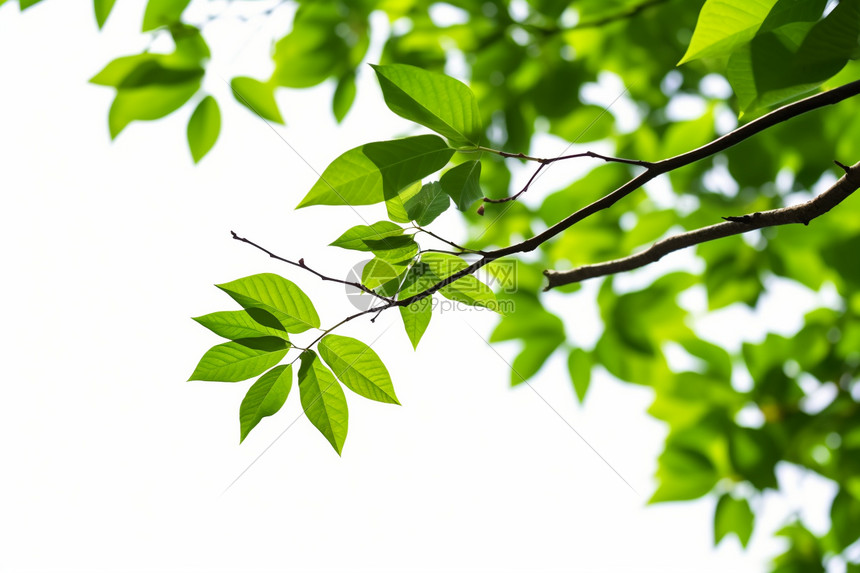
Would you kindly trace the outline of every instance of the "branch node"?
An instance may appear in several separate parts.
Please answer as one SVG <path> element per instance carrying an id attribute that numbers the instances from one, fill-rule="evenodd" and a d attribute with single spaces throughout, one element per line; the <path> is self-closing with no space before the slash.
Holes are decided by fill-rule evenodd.
<path id="1" fill-rule="evenodd" d="M 844 164 L 837 160 L 834 160 L 834 164 L 841 168 L 846 174 L 850 173 L 850 167 Z"/>
<path id="2" fill-rule="evenodd" d="M 753 224 L 755 220 L 761 216 L 761 212 L 755 212 L 755 213 L 739 216 L 732 216 L 722 217 L 725 221 L 744 224 Z"/>

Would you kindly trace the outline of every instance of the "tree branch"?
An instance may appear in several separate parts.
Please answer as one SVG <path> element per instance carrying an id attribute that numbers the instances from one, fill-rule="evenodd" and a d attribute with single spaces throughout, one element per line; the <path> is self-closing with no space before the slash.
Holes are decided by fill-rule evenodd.
<path id="1" fill-rule="evenodd" d="M 431 295 L 459 279 L 475 272 L 490 262 L 513 254 L 530 252 L 578 222 L 602 210 L 606 209 L 656 177 L 721 152 L 773 126 L 808 112 L 837 103 L 860 94 L 860 79 L 831 90 L 817 94 L 777 109 L 697 149 L 654 163 L 650 163 L 644 171 L 614 191 L 584 207 L 542 232 L 524 241 L 499 249 L 485 252 L 481 258 L 424 291 L 406 299 L 397 301 L 392 306 L 405 306 Z"/>
<path id="2" fill-rule="evenodd" d="M 669 253 L 702 243 L 767 227 L 791 224 L 800 224 L 807 225 L 812 220 L 826 213 L 860 188 L 860 162 L 848 167 L 836 162 L 847 173 L 832 186 L 810 201 L 797 205 L 736 217 L 724 217 L 725 222 L 669 237 L 655 243 L 649 248 L 631 256 L 602 263 L 582 266 L 568 271 L 545 271 L 548 281 L 545 291 L 567 284 L 579 282 L 587 279 L 619 273 L 639 268 L 657 261 Z"/>
<path id="3" fill-rule="evenodd" d="M 723 151 L 773 126 L 808 112 L 843 101 L 860 93 L 860 79 L 834 89 L 814 95 L 775 110 L 705 145 L 693 150 L 652 164 L 644 171 L 614 191 L 575 212 L 544 231 L 522 242 L 494 251 L 490 251 L 487 255 L 495 259 L 512 254 L 529 252 L 583 219 L 609 207 L 658 176 L 680 168 Z"/>

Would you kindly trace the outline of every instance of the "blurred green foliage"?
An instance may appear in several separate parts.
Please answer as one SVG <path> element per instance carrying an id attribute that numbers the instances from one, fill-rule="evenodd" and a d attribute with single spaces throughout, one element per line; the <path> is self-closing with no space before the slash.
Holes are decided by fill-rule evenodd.
<path id="1" fill-rule="evenodd" d="M 654 391 L 651 412 L 669 431 L 658 464 L 654 503 L 715 496 L 714 543 L 734 535 L 745 547 L 755 531 L 756 513 L 767 490 L 779 490 L 778 467 L 788 465 L 820 475 L 834 485 L 830 531 L 817 535 L 798 517 L 779 531 L 789 548 L 772 563 L 774 572 L 822 572 L 825 563 L 843 562 L 850 572 L 860 570 L 860 222 L 860 197 L 854 196 L 810 225 L 766 229 L 751 240 L 736 236 L 696 247 L 702 269 L 668 273 L 655 266 L 648 286 L 630 290 L 613 278 L 602 279 L 597 298 L 604 330 L 592 348 L 573 347 L 565 332 L 566 323 L 542 304 L 540 272 L 620 258 L 668 234 L 712 224 L 724 216 L 777 208 L 806 197 L 841 174 L 832 160 L 850 164 L 860 160 L 860 103 L 849 100 L 787 121 L 717 155 L 668 174 L 662 181 L 579 223 L 519 264 L 519 291 L 497 295 L 515 301 L 516 311 L 501 318 L 491 341 L 521 340 L 523 348 L 513 360 L 512 385 L 530 379 L 554 353 L 565 355 L 576 399 L 585 400 L 594 367 Z M 355 96 L 355 74 L 366 73 L 372 12 L 385 12 L 390 25 L 379 65 L 406 64 L 462 76 L 477 98 L 461 128 L 440 132 L 454 143 L 469 144 L 475 127 L 483 124 L 482 146 L 512 153 L 528 153 L 538 137 L 565 151 L 565 145 L 598 144 L 618 156 L 655 161 L 701 146 L 780 102 L 860 78 L 860 1 L 788 0 L 756 2 L 744 20 L 731 20 L 721 11 L 739 3 L 696 0 L 534 0 L 510 2 L 495 0 L 322 0 L 266 3 L 234 0 L 252 10 L 251 22 L 293 5 L 293 26 L 273 41 L 273 73 L 269 79 L 233 78 L 236 100 L 270 121 L 285 122 L 274 96 L 277 88 L 306 88 L 330 81 L 335 87 L 331 110 L 339 121 L 347 115 Z M 195 162 L 214 144 L 218 130 L 204 124 L 221 120 L 216 103 L 199 90 L 210 54 L 201 30 L 207 22 L 189 23 L 183 17 L 186 2 L 149 1 L 142 30 L 172 35 L 176 51 L 165 54 L 144 53 L 116 59 L 90 81 L 117 89 L 110 115 L 112 137 L 133 121 L 161 118 L 188 102 L 200 102 L 188 134 Z M 474 250 L 504 247 L 527 238 L 627 181 L 639 168 L 590 160 L 593 167 L 555 190 L 535 185 L 527 202 L 487 203 L 482 217 L 469 207 L 481 195 L 497 199 L 517 192 L 511 175 L 524 167 L 520 160 L 484 153 L 440 183 L 464 214 Z M 695 327 L 698 316 L 679 302 L 686 292 L 704 291 L 709 312 L 736 306 L 755 308 L 776 278 L 814 291 L 833 290 L 830 305 L 810 311 L 794 336 L 770 334 L 733 352 L 700 337 Z M 414 345 L 430 319 L 423 307 L 403 314 Z M 426 117 L 390 84 L 382 90 L 411 119 Z M 692 368 L 672 368 L 667 357 L 670 348 L 680 349 Z M 302 372 L 326 371 L 311 352 L 302 359 Z M 98 24 L 104 24 L 114 2 L 95 1 Z M 259 400 L 247 408 L 250 425 L 267 413 Z M 339 452 L 346 434 L 344 429 L 325 434 Z M 589 296 L 576 286 L 563 289 L 566 297 Z M 20 0 L 22 10 L 37 3 Z"/>

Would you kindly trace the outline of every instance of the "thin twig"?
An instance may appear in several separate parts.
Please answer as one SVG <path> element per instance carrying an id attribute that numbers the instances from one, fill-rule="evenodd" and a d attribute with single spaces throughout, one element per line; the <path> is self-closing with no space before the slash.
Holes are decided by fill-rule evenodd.
<path id="1" fill-rule="evenodd" d="M 419 232 L 422 232 L 438 240 L 447 244 L 460 251 L 460 253 L 484 254 L 484 251 L 476 250 L 461 246 L 440 236 L 429 230 L 418 225 L 413 223 L 413 227 Z"/>
<path id="2" fill-rule="evenodd" d="M 588 279 L 632 270 L 655 262 L 669 253 L 702 243 L 767 227 L 794 224 L 808 225 L 810 221 L 826 213 L 848 197 L 860 187 L 860 161 L 850 168 L 835 162 L 846 171 L 845 175 L 824 192 L 807 202 L 800 204 L 737 217 L 724 217 L 725 222 L 672 236 L 654 243 L 650 248 L 630 256 L 602 263 L 586 265 L 567 271 L 545 271 L 548 281 L 545 290 Z"/>
<path id="3" fill-rule="evenodd" d="M 515 200 L 529 189 L 533 182 L 537 179 L 543 168 L 553 163 L 564 160 L 587 157 L 601 159 L 608 163 L 619 163 L 643 167 L 649 169 L 653 167 L 654 163 L 646 161 L 614 157 L 600 154 L 590 151 L 579 153 L 558 156 L 553 158 L 540 158 L 526 155 L 522 153 L 512 153 L 481 147 L 480 150 L 495 153 L 506 158 L 516 158 L 528 161 L 532 161 L 540 164 L 521 190 L 514 195 L 498 199 L 483 198 L 483 203 L 502 203 Z"/>
<path id="4" fill-rule="evenodd" d="M 324 281 L 334 282 L 354 287 L 364 292 L 372 295 L 386 302 L 392 302 L 392 300 L 357 282 L 344 280 L 330 277 L 308 267 L 303 258 L 301 258 L 297 261 L 293 261 L 277 255 L 269 250 L 250 240 L 239 236 L 234 231 L 230 231 L 233 239 L 250 245 L 267 254 L 272 258 L 303 269 L 315 275 Z"/>

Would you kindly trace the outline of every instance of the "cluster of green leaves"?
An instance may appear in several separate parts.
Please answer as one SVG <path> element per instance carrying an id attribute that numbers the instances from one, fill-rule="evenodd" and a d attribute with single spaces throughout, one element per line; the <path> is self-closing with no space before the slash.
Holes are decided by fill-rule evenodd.
<path id="1" fill-rule="evenodd" d="M 353 102 L 357 67 L 366 56 L 369 14 L 386 11 L 392 26 L 376 70 L 388 108 L 436 133 L 359 146 L 336 159 L 299 205 L 385 204 L 388 220 L 346 231 L 334 244 L 374 254 L 361 283 L 398 302 L 416 296 L 467 265 L 462 257 L 422 251 L 403 225 L 427 226 L 453 202 L 466 218 L 474 251 L 514 245 L 626 182 L 632 174 L 630 165 L 601 165 L 552 191 L 536 187 L 542 198 L 535 207 L 519 201 L 486 205 L 483 218 L 470 208 L 481 197 L 500 198 L 513 194 L 511 170 L 517 160 L 477 151 L 478 146 L 527 154 L 535 136 L 558 137 L 568 143 L 608 142 L 619 156 L 655 161 L 689 150 L 723 135 L 728 116 L 745 120 L 768 107 L 820 88 L 858 79 L 858 0 L 527 0 L 514 6 L 500 0 L 458 1 L 456 24 L 437 25 L 435 0 L 299 1 L 291 32 L 275 41 L 271 79 L 235 78 L 231 83 L 238 101 L 270 121 L 283 121 L 274 96 L 276 87 L 302 88 L 334 81 L 333 114 L 342 120 Z M 496 294 L 517 310 L 500 319 L 493 341 L 521 340 L 510 381 L 515 385 L 534 376 L 552 356 L 564 353 L 578 400 L 585 400 L 594 367 L 621 380 L 653 389 L 651 414 L 667 424 L 666 448 L 658 460 L 656 502 L 715 496 L 714 542 L 733 536 L 746 546 L 755 530 L 756 512 L 766 491 L 779 489 L 776 468 L 780 463 L 816 473 L 836 485 L 831 527 L 824 535 L 812 533 L 801 519 L 788 523 L 779 533 L 789 541 L 789 549 L 774 561 L 774 571 L 821 571 L 825 560 L 843 559 L 851 571 L 860 568 L 848 550 L 860 536 L 860 220 L 855 196 L 809 226 L 763 230 L 753 241 L 740 236 L 698 246 L 703 270 L 667 273 L 634 290 L 611 278 L 602 280 L 597 301 L 604 328 L 594 346 L 576 347 L 567 340 L 566 328 L 578 328 L 545 308 L 541 293 L 543 271 L 620 258 L 672 232 L 696 229 L 729 215 L 779 208 L 833 177 L 832 160 L 852 163 L 860 159 L 860 105 L 853 100 L 785 122 L 713 157 L 669 173 L 670 198 L 640 191 L 541 245 L 527 262 L 519 262 L 516 291 Z M 115 136 L 130 120 L 160 118 L 195 97 L 209 55 L 198 29 L 181 20 L 186 3 L 150 0 L 143 29 L 174 36 L 176 51 L 170 54 L 142 54 L 112 61 L 99 82 L 117 88 L 110 128 Z M 755 308 L 775 278 L 814 290 L 833 288 L 839 300 L 827 307 L 812 310 L 794 336 L 770 336 L 745 342 L 738 353 L 704 340 L 698 335 L 693 314 L 678 302 L 690 292 L 704 292 L 709 313 L 732 307 Z M 230 356 L 252 354 L 247 363 L 272 368 L 290 347 L 280 318 L 272 321 L 240 300 L 250 318 L 234 319 L 246 328 L 219 332 L 237 346 Z M 312 421 L 328 415 L 330 436 L 345 436 L 346 416 L 324 407 L 338 368 L 319 352 L 334 374 L 309 349 L 302 354 L 303 405 Z M 242 435 L 286 397 L 292 376 L 288 365 L 264 373 L 248 404 Z M 217 137 L 217 104 L 204 98 L 189 125 L 189 140 L 196 161 Z M 417 345 L 431 317 L 429 296 L 399 309 L 412 344 Z M 613 98 L 607 112 L 593 95 L 598 84 L 614 77 L 626 90 L 610 94 L 635 109 L 635 126 L 622 124 Z M 485 287 L 459 284 L 462 278 L 439 291 L 453 300 L 475 300 Z M 442 72 L 453 57 L 468 67 L 469 87 L 433 72 Z M 673 369 L 667 356 L 680 351 L 695 366 Z M 678 118 L 679 101 L 693 101 L 698 112 Z M 113 2 L 95 1 L 101 26 Z M 715 85 L 731 84 L 736 96 L 728 103 Z M 575 285 L 563 289 L 570 298 L 587 295 Z M 822 392 L 833 396 L 824 405 L 811 406 Z M 454 164 L 432 182 L 421 181 Z"/>
<path id="2" fill-rule="evenodd" d="M 841 71 L 850 60 L 860 58 L 860 3 L 856 0 L 842 0 L 824 16 L 828 0 L 771 0 L 756 2 L 730 0 L 706 2 L 702 9 L 693 37 L 681 63 L 703 58 L 727 58 L 726 71 L 742 111 L 750 111 L 784 101 L 815 88 Z"/>
<path id="3" fill-rule="evenodd" d="M 278 412 L 287 400 L 293 381 L 293 362 L 301 360 L 297 378 L 301 403 L 306 416 L 340 455 L 346 438 L 348 425 L 348 407 L 341 383 L 360 396 L 380 402 L 399 404 L 389 373 L 377 354 L 367 345 L 356 339 L 324 332 L 318 339 L 318 353 L 305 347 L 299 356 L 286 364 L 279 364 L 293 347 L 289 335 L 320 328 L 320 319 L 309 297 L 294 283 L 277 275 L 267 273 L 250 276 L 217 286 L 242 306 L 244 310 L 215 312 L 194 319 L 206 328 L 231 341 L 214 346 L 203 355 L 189 380 L 237 382 L 260 376 L 249 389 L 239 408 L 240 442 L 244 440 L 250 432 L 262 419 Z"/>

